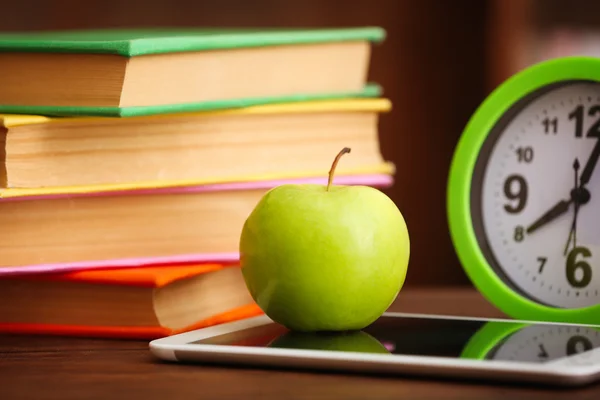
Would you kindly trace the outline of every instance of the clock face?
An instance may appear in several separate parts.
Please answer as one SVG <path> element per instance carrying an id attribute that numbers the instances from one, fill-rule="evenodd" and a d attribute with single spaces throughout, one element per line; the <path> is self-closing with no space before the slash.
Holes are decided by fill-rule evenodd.
<path id="1" fill-rule="evenodd" d="M 600 165 L 595 166 L 600 150 L 600 146 L 595 147 L 600 138 L 600 84 L 585 82 L 570 82 L 548 88 L 525 99 L 506 114 L 486 139 L 475 168 L 471 197 L 471 209 L 477 239 L 488 261 L 507 284 L 526 296 L 540 303 L 559 308 L 577 308 L 600 303 Z"/>
<path id="2" fill-rule="evenodd" d="M 532 325 L 524 328 L 506 338 L 489 353 L 485 358 L 496 360 L 532 362 L 545 362 L 582 353 L 600 347 L 600 332 L 593 328 L 587 327 L 540 325 Z"/>

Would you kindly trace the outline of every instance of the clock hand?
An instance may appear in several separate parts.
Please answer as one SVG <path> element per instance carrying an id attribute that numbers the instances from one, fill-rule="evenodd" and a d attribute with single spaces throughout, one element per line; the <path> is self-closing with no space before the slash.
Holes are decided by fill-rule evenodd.
<path id="1" fill-rule="evenodd" d="M 577 200 L 574 205 L 574 216 L 572 225 L 573 237 L 573 248 L 577 247 L 577 224 L 579 208 L 579 203 Z"/>
<path id="2" fill-rule="evenodd" d="M 580 182 L 580 186 L 584 186 L 588 184 L 594 170 L 600 157 L 600 139 L 598 139 L 592 152 L 581 175 Z"/>
<path id="3" fill-rule="evenodd" d="M 589 190 L 582 185 L 588 183 L 597 162 L 600 157 L 600 138 L 591 155 L 581 176 L 579 185 L 577 185 L 575 189 L 571 190 L 570 199 L 566 200 L 561 200 L 557 203 L 549 210 L 539 218 L 526 229 L 527 234 L 530 234 L 568 211 L 571 203 L 576 203 L 578 212 L 579 207 L 588 203 L 591 197 Z"/>
<path id="4" fill-rule="evenodd" d="M 591 197 L 589 190 L 584 187 L 579 186 L 576 190 L 571 190 L 571 198 L 568 200 L 561 200 L 550 209 L 527 228 L 526 233 L 530 234 L 568 211 L 570 204 L 576 202 L 578 207 L 587 204 Z"/>
<path id="5" fill-rule="evenodd" d="M 568 211 L 570 204 L 574 201 L 572 197 L 571 199 L 567 200 L 561 200 L 550 209 L 533 223 L 526 229 L 526 233 L 530 234 Z"/>
<path id="6" fill-rule="evenodd" d="M 574 247 L 576 247 L 576 232 L 577 220 L 579 208 L 579 203 L 580 199 L 578 197 L 580 187 L 578 180 L 578 176 L 580 165 L 578 159 L 576 158 L 573 165 L 574 173 L 574 186 L 572 198 L 574 199 L 574 210 L 573 219 L 567 242 L 564 251 L 564 255 L 566 256 L 572 239 L 574 243 Z"/>

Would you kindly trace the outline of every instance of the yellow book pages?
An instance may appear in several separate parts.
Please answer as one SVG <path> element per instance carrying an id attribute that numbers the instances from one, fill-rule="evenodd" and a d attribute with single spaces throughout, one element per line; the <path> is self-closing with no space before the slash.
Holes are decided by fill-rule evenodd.
<path id="1" fill-rule="evenodd" d="M 325 177 L 334 156 L 342 147 L 351 147 L 353 151 L 338 168 L 338 176 L 363 175 L 392 175 L 395 167 L 381 156 L 378 140 L 378 115 L 391 110 L 391 103 L 387 98 L 321 101 L 265 105 L 196 113 L 131 117 L 126 119 L 113 117 L 50 117 L 31 115 L 0 115 L 0 120 L 8 132 L 6 136 L 5 181 L 0 191 L 0 198 L 31 196 L 162 189 L 230 183 L 272 181 L 287 179 Z"/>
<path id="2" fill-rule="evenodd" d="M 98 193 L 106 193 L 137 190 L 151 190 L 183 188 L 191 188 L 200 186 L 229 184 L 234 183 L 256 183 L 268 181 L 273 182 L 274 185 L 278 185 L 293 179 L 325 177 L 326 172 L 326 168 L 322 170 L 308 171 L 292 174 L 279 174 L 232 177 L 228 179 L 212 179 L 160 182 L 161 181 L 121 184 L 89 185 L 57 187 L 23 188 L 9 188 L 0 190 L 0 198 L 10 198 L 34 196 L 43 196 L 66 195 Z M 379 165 L 368 166 L 347 171 L 346 175 L 368 176 L 371 175 L 393 175 L 395 172 L 395 165 L 390 162 L 386 162 Z"/>
<path id="3" fill-rule="evenodd" d="M 368 98 L 362 99 L 358 98 L 356 99 L 328 100 L 301 102 L 273 104 L 211 111 L 206 111 L 191 113 L 181 113 L 176 115 L 181 116 L 192 116 L 200 117 L 204 116 L 235 115 L 284 114 L 326 112 L 354 112 L 358 111 L 369 112 L 389 112 L 392 106 L 390 100 L 383 98 Z M 70 121 L 80 121 L 83 123 L 92 123 L 96 121 L 103 122 L 108 118 L 121 119 L 117 117 L 49 117 L 37 115 L 0 114 L 0 119 L 4 127 L 9 128 L 26 125 Z M 128 119 L 142 119 L 146 120 L 172 118 L 172 114 L 162 114 L 149 116 L 131 117 Z"/>
<path id="4" fill-rule="evenodd" d="M 0 114 L 0 122 L 3 127 L 10 128 L 15 126 L 45 123 L 53 120 L 49 117 L 37 115 L 28 115 L 6 114 Z"/>

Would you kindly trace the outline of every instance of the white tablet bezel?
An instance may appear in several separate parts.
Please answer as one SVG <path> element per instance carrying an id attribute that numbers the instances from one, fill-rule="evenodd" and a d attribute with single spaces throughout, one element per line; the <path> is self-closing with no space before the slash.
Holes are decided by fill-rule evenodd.
<path id="1" fill-rule="evenodd" d="M 541 382 L 572 386 L 590 383 L 600 378 L 600 348 L 573 356 L 561 358 L 545 363 L 514 362 L 497 360 L 480 360 L 427 356 L 399 355 L 390 356 L 383 354 L 307 350 L 202 344 L 188 344 L 192 342 L 270 323 L 273 323 L 266 315 L 214 326 L 151 341 L 149 346 L 152 353 L 159 358 L 168 361 L 182 361 L 176 354 L 185 354 L 185 361 L 253 365 L 262 365 L 361 372 L 390 373 L 412 373 L 453 377 L 474 378 L 490 378 L 495 380 Z M 509 322 L 540 323 L 535 321 L 518 321 L 503 319 L 408 313 L 386 312 L 385 317 L 448 319 L 488 322 L 492 321 Z M 543 322 L 544 324 L 567 325 L 571 324 Z"/>

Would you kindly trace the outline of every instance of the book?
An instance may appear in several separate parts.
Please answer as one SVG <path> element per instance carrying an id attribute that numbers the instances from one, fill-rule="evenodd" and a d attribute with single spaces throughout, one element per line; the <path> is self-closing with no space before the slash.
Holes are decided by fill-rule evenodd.
<path id="1" fill-rule="evenodd" d="M 52 115 L 99 115 L 128 116 L 228 108 L 260 104 L 313 99 L 378 95 L 379 87 L 367 81 L 372 43 L 382 42 L 385 36 L 384 30 L 377 27 L 357 27 L 352 28 L 300 29 L 178 29 L 172 28 L 6 33 L 0 34 L 0 112 Z"/>
<path id="2" fill-rule="evenodd" d="M 226 266 L 215 264 L 115 269 L 63 273 L 31 276 L 19 276 L 0 279 L 0 292 L 3 300 L 0 304 L 0 332 L 35 334 L 51 334 L 142 339 L 149 339 L 166 336 L 261 314 L 246 288 L 240 269 L 237 265 Z"/>
<path id="3" fill-rule="evenodd" d="M 135 184 L 151 186 L 157 181 L 181 184 L 192 181 L 206 183 L 239 181 L 252 177 L 259 180 L 321 175 L 342 147 L 352 147 L 352 154 L 337 169 L 338 173 L 351 174 L 367 167 L 376 167 L 384 163 L 379 147 L 378 126 L 380 114 L 390 111 L 391 104 L 388 99 L 356 99 L 264 105 L 217 111 L 124 118 L 112 117 L 88 117 L 54 118 L 31 115 L 0 115 L 0 140 L 5 151 L 0 158 L 0 187 L 29 188 L 95 185 L 101 190 L 103 185 Z"/>
<path id="4" fill-rule="evenodd" d="M 134 267 L 167 264 L 184 264 L 214 262 L 230 263 L 239 261 L 238 245 L 243 223 L 263 195 L 272 188 L 284 184 L 327 184 L 327 165 L 321 177 L 270 181 L 222 183 L 192 186 L 172 186 L 165 184 L 151 188 L 141 188 L 121 186 L 100 193 L 95 186 L 33 190 L 5 189 L 0 200 L 1 229 L 0 234 L 0 275 L 28 274 L 114 267 Z M 380 188 L 389 187 L 393 182 L 392 175 L 374 172 L 370 174 L 344 176 L 336 175 L 333 183 L 339 185 L 367 185 Z"/>

